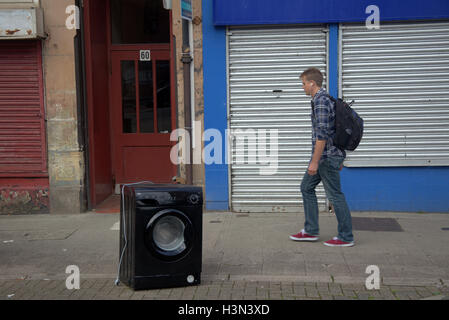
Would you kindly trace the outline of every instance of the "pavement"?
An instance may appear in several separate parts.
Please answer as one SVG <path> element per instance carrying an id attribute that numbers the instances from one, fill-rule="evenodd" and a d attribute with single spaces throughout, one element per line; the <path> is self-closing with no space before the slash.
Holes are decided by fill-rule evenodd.
<path id="1" fill-rule="evenodd" d="M 354 228 L 355 246 L 346 248 L 327 247 L 322 243 L 336 235 L 337 225 L 335 216 L 327 212 L 320 214 L 320 241 L 312 243 L 295 242 L 289 239 L 289 235 L 296 233 L 304 226 L 304 213 L 257 213 L 205 212 L 203 227 L 203 260 L 202 281 L 199 286 L 181 288 L 134 291 L 121 283 L 118 287 L 114 284 L 117 274 L 119 255 L 119 213 L 90 213 L 74 215 L 38 215 L 0 216 L 0 300 L 59 300 L 63 299 L 102 300 L 130 299 L 171 300 L 400 300 L 446 300 L 449 296 L 449 214 L 380 212 L 352 212 L 352 216 L 362 219 L 394 219 L 401 227 L 395 231 L 372 231 Z M 80 288 L 71 290 L 66 287 L 67 266 L 78 266 L 80 273 Z M 366 285 L 367 278 L 374 275 L 373 270 L 379 270 L 379 287 L 369 290 Z"/>

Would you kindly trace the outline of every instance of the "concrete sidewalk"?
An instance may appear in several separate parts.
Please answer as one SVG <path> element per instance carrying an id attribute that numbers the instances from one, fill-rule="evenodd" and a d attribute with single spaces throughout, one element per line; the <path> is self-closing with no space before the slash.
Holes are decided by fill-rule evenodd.
<path id="1" fill-rule="evenodd" d="M 123 285 L 113 286 L 117 274 L 119 251 L 119 215 L 94 213 L 71 215 L 0 216 L 0 299 L 199 299 L 442 299 L 449 295 L 449 257 L 448 238 L 449 214 L 379 213 L 352 212 L 353 217 L 394 218 L 399 224 L 403 231 L 395 232 L 354 230 L 356 246 L 348 248 L 333 248 L 324 246 L 323 242 L 336 236 L 337 223 L 335 216 L 328 213 L 320 214 L 321 241 L 313 243 L 300 243 L 289 240 L 289 236 L 303 228 L 304 215 L 300 213 L 243 214 L 224 212 L 206 212 L 204 216 L 202 285 L 195 287 L 134 292 Z M 81 290 L 69 290 L 65 287 L 66 269 L 70 265 L 77 265 L 81 273 Z M 367 277 L 366 268 L 373 264 L 380 269 L 381 285 L 380 290 L 367 290 L 364 285 Z"/>

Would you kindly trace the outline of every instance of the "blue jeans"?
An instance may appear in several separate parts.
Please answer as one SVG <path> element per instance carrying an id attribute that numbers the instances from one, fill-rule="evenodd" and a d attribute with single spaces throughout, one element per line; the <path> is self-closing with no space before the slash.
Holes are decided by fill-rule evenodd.
<path id="1" fill-rule="evenodd" d="M 318 204 L 315 189 L 318 184 L 322 181 L 328 199 L 333 205 L 338 224 L 338 238 L 343 241 L 350 242 L 354 240 L 352 232 L 352 221 L 350 212 L 344 195 L 341 190 L 340 177 L 340 167 L 344 160 L 342 157 L 330 157 L 322 160 L 319 165 L 317 174 L 313 176 L 309 175 L 307 170 L 301 184 L 301 191 L 303 198 L 305 214 L 305 232 L 312 235 L 319 235 L 318 213 Z"/>

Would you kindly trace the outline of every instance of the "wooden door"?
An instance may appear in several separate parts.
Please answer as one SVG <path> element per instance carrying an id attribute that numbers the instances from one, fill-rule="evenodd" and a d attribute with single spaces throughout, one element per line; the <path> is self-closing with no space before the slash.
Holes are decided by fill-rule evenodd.
<path id="1" fill-rule="evenodd" d="M 170 160 L 170 151 L 175 142 L 170 142 L 170 135 L 175 126 L 174 92 L 169 48 L 155 48 L 151 46 L 143 46 L 130 50 L 128 46 L 127 50 L 112 52 L 112 92 L 111 97 L 112 117 L 111 115 L 113 137 L 112 146 L 114 158 L 114 167 L 116 184 L 129 183 L 143 181 L 152 181 L 156 183 L 170 183 L 176 174 L 176 167 Z M 143 48 L 151 51 L 151 61 L 141 61 L 140 52 Z"/>

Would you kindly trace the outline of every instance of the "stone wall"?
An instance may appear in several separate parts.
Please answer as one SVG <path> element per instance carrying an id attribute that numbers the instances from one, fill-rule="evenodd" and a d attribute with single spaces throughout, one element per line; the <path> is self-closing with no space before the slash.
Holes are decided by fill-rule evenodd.
<path id="1" fill-rule="evenodd" d="M 78 143 L 77 95 L 76 88 L 74 38 L 77 30 L 69 30 L 66 26 L 67 15 L 66 10 L 67 6 L 74 5 L 74 0 L 42 0 L 41 5 L 44 11 L 45 32 L 49 35 L 43 42 L 43 62 L 47 128 L 48 162 L 50 181 L 50 207 L 51 213 L 79 213 L 83 211 L 82 205 L 83 201 L 82 196 L 84 169 L 84 156 Z"/>

